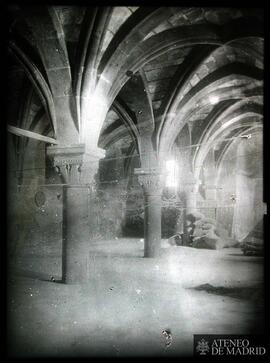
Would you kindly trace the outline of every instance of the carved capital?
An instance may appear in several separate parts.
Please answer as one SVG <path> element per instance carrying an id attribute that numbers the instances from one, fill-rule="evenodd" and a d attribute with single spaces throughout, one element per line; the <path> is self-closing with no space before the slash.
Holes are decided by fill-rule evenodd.
<path id="1" fill-rule="evenodd" d="M 98 169 L 98 162 L 105 153 L 103 149 L 97 149 L 85 152 L 85 144 L 76 144 L 78 145 L 66 146 L 52 146 L 47 148 L 47 155 L 53 160 L 53 165 L 58 173 L 64 178 L 65 183 L 70 184 L 92 184 L 94 180 L 94 176 Z"/>
<path id="2" fill-rule="evenodd" d="M 162 193 L 162 185 L 163 183 L 161 170 L 158 168 L 153 168 L 151 169 L 146 170 L 140 169 L 135 169 L 135 174 L 138 175 L 138 180 L 140 184 L 143 188 L 145 194 L 148 195 L 161 195 Z"/>
<path id="3" fill-rule="evenodd" d="M 70 184 L 77 184 L 79 181 L 79 175 L 83 161 L 83 155 L 85 149 L 83 143 L 78 145 L 66 146 L 52 146 L 47 148 L 47 155 L 53 160 L 53 165 L 58 173 L 64 178 L 65 183 Z"/>
<path id="4" fill-rule="evenodd" d="M 58 164 L 54 163 L 54 166 L 57 173 L 63 177 L 66 184 L 78 184 L 79 180 L 79 174 L 81 165 L 73 164 L 69 163 L 57 165 Z"/>

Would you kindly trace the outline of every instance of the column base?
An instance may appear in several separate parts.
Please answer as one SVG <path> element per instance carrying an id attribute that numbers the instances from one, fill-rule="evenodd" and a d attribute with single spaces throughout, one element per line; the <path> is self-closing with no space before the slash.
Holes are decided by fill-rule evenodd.
<path id="1" fill-rule="evenodd" d="M 145 251 L 144 254 L 144 258 L 155 258 L 160 257 L 160 252 L 159 250 L 157 251 Z"/>

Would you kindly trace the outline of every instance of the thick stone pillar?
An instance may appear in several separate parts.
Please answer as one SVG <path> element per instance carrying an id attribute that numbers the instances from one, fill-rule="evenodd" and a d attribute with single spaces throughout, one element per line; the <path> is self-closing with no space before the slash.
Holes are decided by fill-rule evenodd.
<path id="1" fill-rule="evenodd" d="M 62 280 L 66 283 L 81 283 L 87 281 L 87 262 L 89 238 L 89 201 L 93 184 L 94 176 L 98 169 L 98 161 L 103 154 L 98 150 L 92 153 L 85 154 L 85 148 L 83 144 L 73 146 L 65 147 L 54 146 L 47 148 L 47 155 L 52 158 L 54 166 L 63 179 L 63 214 L 62 237 L 63 241 L 62 256 Z"/>
<path id="2" fill-rule="evenodd" d="M 197 210 L 197 198 L 199 186 L 199 183 L 193 180 L 190 180 L 186 189 L 186 214 L 187 214 L 198 211 Z"/>
<path id="3" fill-rule="evenodd" d="M 185 203 L 184 213 L 184 228 L 183 243 L 188 246 L 192 245 L 192 241 L 193 229 L 190 223 L 192 223 L 187 218 L 189 214 L 193 213 L 198 211 L 197 206 L 197 198 L 199 186 L 199 183 L 195 181 L 193 177 L 189 177 L 189 178 L 190 179 L 186 180 L 185 195 L 184 199 Z"/>
<path id="4" fill-rule="evenodd" d="M 140 174 L 139 175 L 138 179 L 143 188 L 144 196 L 144 245 L 145 243 L 144 257 L 158 257 L 160 252 L 161 242 L 161 203 L 162 187 L 161 174 L 152 171 L 147 171 L 140 169 L 136 169 L 136 174 Z"/>
<path id="5" fill-rule="evenodd" d="M 208 154 L 206 159 L 204 163 L 203 174 L 203 178 L 204 182 L 202 186 L 203 188 L 205 202 L 204 200 L 204 213 L 206 217 L 214 219 L 216 218 L 217 191 L 216 178 L 217 173 L 215 159 L 215 152 L 212 148 Z"/>

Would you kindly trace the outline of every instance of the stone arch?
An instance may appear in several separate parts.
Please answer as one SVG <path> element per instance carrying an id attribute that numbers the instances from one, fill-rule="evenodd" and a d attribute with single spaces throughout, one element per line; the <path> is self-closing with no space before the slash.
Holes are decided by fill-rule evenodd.
<path id="1" fill-rule="evenodd" d="M 203 149 L 208 148 L 208 143 L 211 136 L 214 132 L 221 128 L 223 128 L 223 124 L 229 119 L 233 117 L 241 116 L 245 117 L 246 112 L 254 112 L 254 114 L 261 115 L 263 110 L 262 111 L 262 106 L 255 101 L 260 101 L 262 97 L 251 97 L 246 99 L 234 102 L 233 104 L 228 106 L 223 109 L 216 111 L 220 113 L 214 113 L 214 118 L 210 119 L 209 123 L 203 132 L 198 142 L 198 144 L 204 145 L 198 148 L 194 153 L 193 160 L 192 164 L 197 178 L 198 176 L 195 170 L 196 170 L 196 164 L 198 164 L 196 160 L 200 159 L 200 154 L 204 153 Z M 200 160 L 199 164 L 203 164 Z"/>
<path id="2" fill-rule="evenodd" d="M 212 93 L 219 98 L 219 101 L 223 101 L 229 99 L 237 99 L 256 94 L 260 95 L 262 92 L 261 88 L 262 84 L 261 80 L 256 81 L 248 75 L 235 75 L 233 79 L 239 81 L 239 85 L 231 86 L 230 83 L 232 79 L 230 75 L 219 78 L 217 74 L 217 79 L 199 90 L 198 91 L 195 96 L 189 96 L 187 100 L 182 100 L 179 104 L 179 102 L 174 105 L 174 109 L 171 108 L 167 115 L 161 134 L 159 145 L 160 153 L 165 151 L 174 143 L 175 136 L 187 121 L 190 115 L 198 109 L 194 108 L 195 103 L 197 107 L 201 107 L 210 103 L 209 98 Z M 252 80 L 252 91 L 249 80 Z"/>
<path id="3" fill-rule="evenodd" d="M 227 135 L 233 130 L 234 130 L 253 125 L 254 121 L 254 116 L 260 118 L 263 116 L 254 112 L 245 112 L 247 113 L 242 113 L 223 123 L 223 126 L 221 127 L 208 138 L 207 143 L 204 144 L 197 156 L 194 162 L 194 174 L 195 178 L 199 178 L 200 170 L 203 164 L 205 158 L 212 147 L 217 142 L 222 138 L 226 138 Z"/>
<path id="4" fill-rule="evenodd" d="M 57 135 L 57 123 L 52 93 L 51 92 L 46 81 L 43 76 L 35 65 L 31 61 L 23 51 L 14 43 L 10 43 L 9 48 L 19 62 L 36 91 L 39 96 L 44 107 L 50 119 L 53 128 L 56 135 Z"/>

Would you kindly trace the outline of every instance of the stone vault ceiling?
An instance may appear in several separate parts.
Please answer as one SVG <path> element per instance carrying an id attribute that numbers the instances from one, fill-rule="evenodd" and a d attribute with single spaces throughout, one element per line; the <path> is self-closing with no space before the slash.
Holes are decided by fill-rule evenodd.
<path id="1" fill-rule="evenodd" d="M 22 7 L 13 5 L 8 8 L 9 30 L 9 81 L 15 89 L 9 100 L 11 110 L 9 120 L 11 125 L 24 126 L 29 128 L 34 119 L 35 128 L 39 121 L 44 123 L 43 130 L 57 139 L 63 137 L 64 129 L 73 130 L 73 135 L 79 134 L 90 135 L 90 141 L 106 148 L 122 139 L 124 145 L 131 143 L 137 144 L 143 130 L 151 129 L 156 150 L 166 151 L 171 147 L 184 126 L 188 124 L 192 142 L 203 142 L 202 135 L 206 135 L 218 118 L 220 126 L 236 115 L 245 118 L 248 112 L 253 112 L 255 118 L 262 115 L 262 107 L 257 107 L 263 102 L 263 9 L 250 8 L 148 7 L 27 6 Z M 64 127 L 58 116 L 58 101 L 61 97 L 69 99 L 71 122 Z M 29 90 L 23 99 L 20 95 L 27 82 Z M 145 115 L 143 125 L 137 121 L 141 112 Z M 47 114 L 47 122 L 43 116 L 41 110 Z M 91 126 L 91 122 L 98 126 Z"/>

